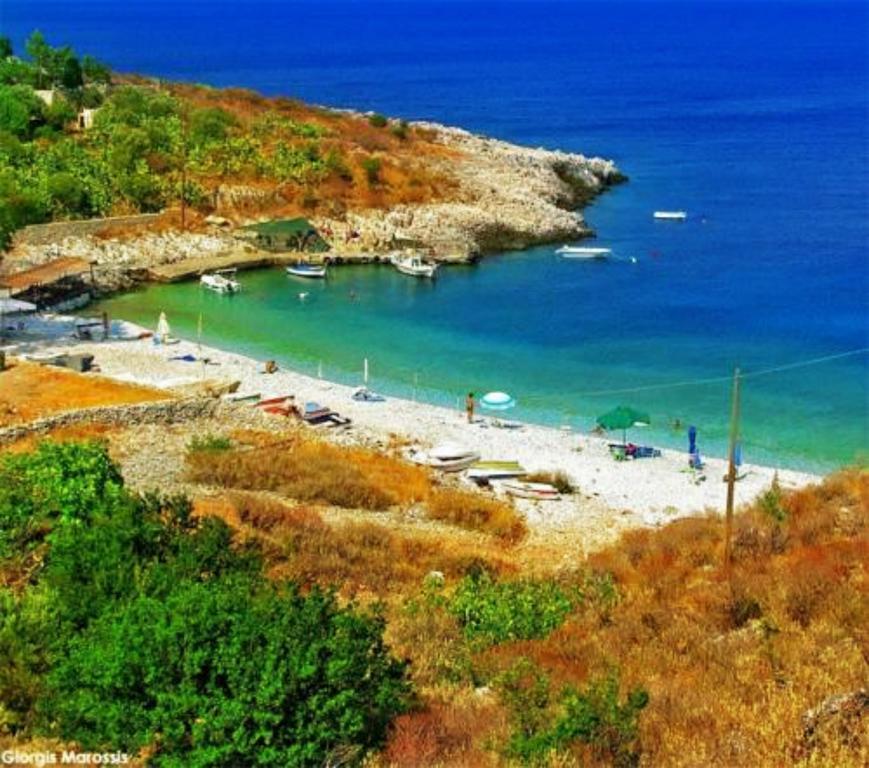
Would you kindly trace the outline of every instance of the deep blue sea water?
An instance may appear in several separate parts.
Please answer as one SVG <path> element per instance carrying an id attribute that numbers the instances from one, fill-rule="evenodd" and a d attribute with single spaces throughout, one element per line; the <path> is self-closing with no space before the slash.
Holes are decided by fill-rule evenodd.
<path id="1" fill-rule="evenodd" d="M 152 322 L 154 309 L 164 306 L 178 331 L 193 333 L 200 308 L 205 316 L 205 339 L 314 371 L 321 360 L 325 375 L 354 381 L 367 354 L 379 389 L 409 395 L 416 377 L 420 396 L 450 404 L 467 389 L 505 388 L 518 397 L 520 418 L 588 427 L 594 415 L 622 401 L 652 411 L 651 438 L 678 446 L 685 439 L 666 428 L 674 418 L 698 424 L 704 449 L 721 453 L 726 433 L 728 388 L 724 383 L 611 395 L 590 392 L 726 375 L 738 364 L 748 371 L 869 345 L 869 53 L 869 5 L 861 2 L 619 2 L 357 2 L 84 1 L 0 0 L 0 27 L 19 47 L 31 29 L 107 60 L 117 69 L 222 85 L 239 85 L 325 104 L 377 110 L 392 115 L 439 120 L 510 140 L 612 157 L 631 178 L 585 211 L 603 243 L 638 263 L 575 263 L 557 259 L 550 247 L 496 257 L 475 268 L 446 270 L 435 288 L 411 282 L 386 269 L 346 268 L 302 305 L 297 287 L 277 272 L 244 275 L 245 293 L 230 302 L 203 296 L 195 285 L 150 288 L 109 302 L 114 314 Z M 824 469 L 865 453 L 869 420 L 866 355 L 744 382 L 746 458 Z M 692 214 L 685 224 L 655 224 L 651 212 L 682 207 Z"/>

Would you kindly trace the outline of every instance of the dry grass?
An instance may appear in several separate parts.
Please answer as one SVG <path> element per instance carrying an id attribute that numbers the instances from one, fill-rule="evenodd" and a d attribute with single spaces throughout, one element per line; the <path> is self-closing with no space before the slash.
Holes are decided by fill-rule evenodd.
<path id="1" fill-rule="evenodd" d="M 185 84 L 173 84 L 168 87 L 177 96 L 196 108 L 219 108 L 231 114 L 243 131 L 252 130 L 255 124 L 266 116 L 277 117 L 315 126 L 324 132 L 317 142 L 323 156 L 333 151 L 342 157 L 347 167 L 347 175 L 335 174 L 303 184 L 289 182 L 280 184 L 251 175 L 235 174 L 231 181 L 265 189 L 278 189 L 286 203 L 276 203 L 267 211 L 258 203 L 258 212 L 273 215 L 309 215 L 313 213 L 339 215 L 345 210 L 393 206 L 397 204 L 426 202 L 451 198 L 457 186 L 442 161 L 456 157 L 455 153 L 435 142 L 428 132 L 409 129 L 403 139 L 394 134 L 390 127 L 373 127 L 366 117 L 330 111 L 285 98 L 268 98 L 253 92 L 238 88 L 217 89 Z M 381 160 L 380 182 L 374 184 L 368 183 L 362 161 L 373 155 Z M 290 146 L 304 146 L 310 139 L 279 133 L 275 138 Z M 221 179 L 199 178 L 199 182 L 208 187 L 221 183 Z"/>
<path id="2" fill-rule="evenodd" d="M 235 490 L 266 491 L 298 501 L 355 509 L 383 511 L 393 508 L 406 509 L 417 504 L 425 504 L 430 518 L 493 536 L 506 543 L 516 543 L 527 535 L 526 524 L 511 505 L 476 493 L 435 487 L 430 474 L 422 468 L 374 451 L 342 447 L 298 434 L 274 446 L 262 442 L 259 436 L 249 433 L 241 436 L 248 445 L 245 449 L 220 452 L 191 452 L 188 456 L 188 478 L 194 482 Z"/>
<path id="3" fill-rule="evenodd" d="M 45 433 L 33 434 L 10 443 L 0 445 L 0 452 L 11 453 L 25 453 L 33 451 L 41 440 L 49 440 L 55 442 L 77 442 L 97 440 L 104 440 L 117 432 L 119 428 L 104 424 L 82 423 L 53 429 Z"/>
<path id="4" fill-rule="evenodd" d="M 345 595 L 371 595 L 381 599 L 400 598 L 419 590 L 430 572 L 438 571 L 448 578 L 460 578 L 471 568 L 482 563 L 494 573 L 505 574 L 515 570 L 496 545 L 468 537 L 464 539 L 444 537 L 443 531 L 427 531 L 411 526 L 395 527 L 365 520 L 339 520 L 328 523 L 316 508 L 295 504 L 262 492 L 233 492 L 227 495 L 197 499 L 196 514 L 218 516 L 239 532 L 243 539 L 257 538 L 263 548 L 273 578 L 289 579 L 305 585 L 338 586 Z"/>
<path id="5" fill-rule="evenodd" d="M 148 402 L 168 399 L 167 393 L 145 387 L 115 381 L 92 374 L 84 375 L 65 369 L 18 361 L 0 373 L 0 427 L 23 423 L 64 411 L 82 408 Z"/>
<path id="6" fill-rule="evenodd" d="M 548 543 L 548 562 L 529 562 L 528 553 L 541 543 L 534 537 L 516 553 L 500 549 L 500 540 L 444 527 L 433 531 L 407 524 L 326 518 L 322 511 L 259 493 L 231 494 L 222 515 L 246 535 L 258 537 L 264 544 L 272 576 L 306 583 L 335 584 L 345 597 L 385 601 L 388 641 L 396 653 L 411 660 L 411 674 L 420 697 L 418 709 L 395 722 L 391 739 L 374 764 L 381 766 L 506 764 L 501 751 L 510 733 L 508 712 L 498 693 L 498 676 L 524 657 L 548 674 L 554 697 L 566 684 L 581 687 L 614 667 L 619 669 L 623 689 L 643 687 L 651 698 L 640 719 L 641 764 L 676 766 L 859 766 L 869 761 L 865 718 L 828 722 L 810 744 L 803 736 L 803 716 L 832 696 L 859 690 L 869 677 L 869 606 L 865 568 L 869 557 L 869 474 L 854 471 L 837 474 L 818 486 L 782 496 L 778 521 L 759 504 L 739 512 L 735 522 L 734 564 L 729 572 L 722 569 L 723 524 L 714 516 L 679 520 L 659 530 L 635 529 L 607 548 L 584 559 L 564 542 L 559 553 Z M 565 586 L 586 584 L 589 573 L 611 574 L 619 598 L 613 604 L 591 600 L 546 638 L 478 648 L 469 646 L 456 620 L 443 605 L 462 576 L 483 567 L 505 580 L 522 577 L 553 578 Z M 491 499 L 430 486 L 425 473 L 403 503 L 424 499 L 433 519 L 511 537 L 515 524 Z M 578 753 L 551 757 L 550 765 L 607 764 L 582 747 Z M 361 453 L 350 461 L 372 462 L 382 473 L 378 482 L 391 477 L 393 460 Z M 439 589 L 425 586 L 432 570 L 442 573 L 446 584 Z M 277 456 L 257 466 L 275 466 Z"/>
<path id="7" fill-rule="evenodd" d="M 423 470 L 371 451 L 342 448 L 320 441 L 298 436 L 278 447 L 263 447 L 245 450 L 216 453 L 193 452 L 188 456 L 189 476 L 192 481 L 234 489 L 270 491 L 297 500 L 359 509 L 384 510 L 397 505 L 408 505 L 424 499 L 428 492 L 429 480 Z"/>
<path id="8" fill-rule="evenodd" d="M 434 491 L 428 502 L 429 517 L 468 529 L 482 531 L 493 535 L 507 542 L 515 543 L 527 535 L 527 527 L 524 521 L 510 504 L 494 499 L 487 498 L 477 493 L 449 489 Z"/>

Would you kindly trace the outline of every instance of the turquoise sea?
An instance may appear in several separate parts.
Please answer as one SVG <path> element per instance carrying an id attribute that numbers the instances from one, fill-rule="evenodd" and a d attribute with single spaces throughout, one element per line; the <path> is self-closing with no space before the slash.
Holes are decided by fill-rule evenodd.
<path id="1" fill-rule="evenodd" d="M 748 372 L 869 346 L 869 64 L 866 34 L 869 12 L 864 2 L 756 2 L 752 0 L 563 2 L 335 2 L 95 0 L 75 3 L 6 0 L 0 6 L 0 29 L 19 45 L 31 28 L 111 62 L 118 69 L 286 94 L 316 102 L 452 123 L 509 140 L 613 157 L 631 178 L 585 210 L 602 244 L 638 262 L 586 263 L 561 260 L 550 247 L 497 255 L 476 266 L 445 269 L 434 286 L 402 277 L 387 267 L 341 267 L 324 286 L 301 283 L 277 270 L 244 273 L 244 293 L 231 299 L 204 293 L 196 284 L 154 286 L 103 303 L 112 314 L 152 325 L 164 309 L 178 334 L 194 336 L 200 312 L 204 341 L 347 382 L 360 381 L 363 357 L 370 359 L 373 386 L 384 392 L 453 405 L 468 390 L 505 389 L 517 398 L 516 418 L 589 429 L 595 415 L 623 402 L 652 412 L 649 440 L 682 447 L 685 435 L 669 428 L 675 418 L 698 426 L 704 452 L 724 453 L 730 389 L 726 380 L 630 392 L 612 392 L 728 376 L 736 364 Z M 822 470 L 863 456 L 869 430 L 868 364 L 866 354 L 744 381 L 745 460 Z M 692 216 L 682 224 L 655 223 L 652 210 L 686 208 Z"/>

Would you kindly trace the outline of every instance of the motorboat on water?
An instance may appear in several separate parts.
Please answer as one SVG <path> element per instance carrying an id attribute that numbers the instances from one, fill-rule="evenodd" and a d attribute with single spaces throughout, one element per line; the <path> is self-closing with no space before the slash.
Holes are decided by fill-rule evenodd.
<path id="1" fill-rule="evenodd" d="M 424 278 L 435 278 L 438 265 L 435 263 L 431 263 L 424 261 L 419 255 L 411 255 L 402 257 L 396 256 L 392 257 L 392 263 L 399 272 L 410 276 Z"/>
<path id="2" fill-rule="evenodd" d="M 225 294 L 232 294 L 236 293 L 240 290 L 241 285 L 235 278 L 237 271 L 236 269 L 224 269 L 202 275 L 200 281 L 203 286 L 218 293 Z"/>
<path id="3" fill-rule="evenodd" d="M 480 460 L 480 454 L 455 443 L 446 443 L 435 447 L 429 451 L 416 453 L 410 458 L 413 462 L 445 472 L 457 472 L 466 469 Z"/>
<path id="4" fill-rule="evenodd" d="M 597 247 L 585 247 L 565 245 L 555 251 L 565 258 L 600 259 L 608 258 L 612 253 L 611 248 Z"/>
<path id="5" fill-rule="evenodd" d="M 655 211 L 652 218 L 659 220 L 665 220 L 682 221 L 687 218 L 687 212 L 683 211 Z"/>
<path id="6" fill-rule="evenodd" d="M 319 279 L 323 279 L 327 277 L 327 268 L 325 264 L 322 265 L 310 264 L 300 262 L 286 267 L 286 273 L 297 277 Z"/>

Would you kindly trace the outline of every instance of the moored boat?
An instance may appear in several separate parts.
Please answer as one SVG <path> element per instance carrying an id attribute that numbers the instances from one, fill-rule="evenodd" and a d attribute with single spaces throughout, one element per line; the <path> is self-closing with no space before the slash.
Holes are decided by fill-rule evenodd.
<path id="1" fill-rule="evenodd" d="M 327 269 L 326 265 L 307 264 L 299 262 L 298 264 L 292 265 L 286 267 L 286 272 L 291 275 L 304 278 L 323 279 L 327 277 Z"/>
<path id="2" fill-rule="evenodd" d="M 597 247 L 585 247 L 565 245 L 555 251 L 565 258 L 574 258 L 599 259 L 608 258 L 612 253 L 611 248 Z"/>
<path id="3" fill-rule="evenodd" d="M 398 271 L 409 276 L 425 278 L 435 278 L 438 265 L 435 263 L 430 263 L 425 261 L 420 257 L 415 254 L 410 256 L 400 257 L 396 256 L 392 258 L 392 263 Z"/>
<path id="4" fill-rule="evenodd" d="M 681 221 L 687 219 L 687 212 L 683 211 L 655 211 L 653 215 L 653 219 L 664 220 L 676 220 Z"/>
<path id="5" fill-rule="evenodd" d="M 240 283 L 235 279 L 237 269 L 224 269 L 202 275 L 200 281 L 203 286 L 218 293 L 225 294 L 230 294 L 237 293 L 241 287 Z"/>

